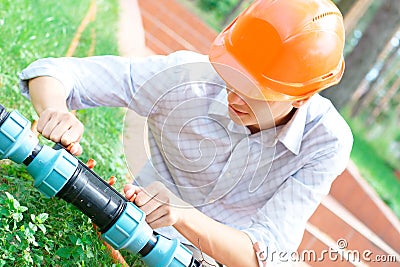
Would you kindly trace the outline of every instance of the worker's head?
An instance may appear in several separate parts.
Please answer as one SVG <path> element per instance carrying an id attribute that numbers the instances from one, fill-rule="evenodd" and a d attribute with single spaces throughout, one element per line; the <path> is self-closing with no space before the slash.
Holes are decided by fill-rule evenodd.
<path id="1" fill-rule="evenodd" d="M 344 70 L 343 49 L 345 40 L 343 18 L 337 7 L 329 0 L 256 0 L 218 35 L 212 46 L 209 57 L 215 69 L 226 82 L 231 87 L 240 95 L 246 98 L 268 101 L 281 101 L 299 103 L 320 91 L 338 83 L 343 75 Z"/>

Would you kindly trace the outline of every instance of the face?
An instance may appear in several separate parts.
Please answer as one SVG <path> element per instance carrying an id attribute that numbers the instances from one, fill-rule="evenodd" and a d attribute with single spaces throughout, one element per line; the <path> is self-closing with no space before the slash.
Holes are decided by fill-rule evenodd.
<path id="1" fill-rule="evenodd" d="M 228 97 L 227 96 L 228 103 L 229 117 L 236 123 L 248 127 L 253 133 L 273 127 L 286 122 L 288 116 L 295 106 L 294 102 L 286 101 L 267 101 L 249 98 L 231 89 L 227 89 Z"/>

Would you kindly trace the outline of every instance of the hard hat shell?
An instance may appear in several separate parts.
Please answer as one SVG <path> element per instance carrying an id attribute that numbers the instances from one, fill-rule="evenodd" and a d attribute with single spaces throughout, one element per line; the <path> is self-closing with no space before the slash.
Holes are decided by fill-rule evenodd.
<path id="1" fill-rule="evenodd" d="M 216 37 L 209 55 L 210 61 L 216 70 L 225 81 L 236 90 L 251 98 L 264 99 L 271 101 L 289 101 L 303 99 L 308 97 L 339 82 L 344 72 L 344 65 L 343 52 L 345 37 L 343 18 L 338 8 L 329 0 L 256 0 Z"/>

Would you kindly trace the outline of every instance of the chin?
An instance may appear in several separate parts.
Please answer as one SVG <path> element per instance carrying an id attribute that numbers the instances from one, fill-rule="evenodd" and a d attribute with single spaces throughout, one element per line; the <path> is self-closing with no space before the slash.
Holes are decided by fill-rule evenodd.
<path id="1" fill-rule="evenodd" d="M 229 113 L 229 116 L 231 120 L 235 123 L 239 125 L 246 126 L 245 122 L 242 120 L 237 116 L 235 116 Z"/>

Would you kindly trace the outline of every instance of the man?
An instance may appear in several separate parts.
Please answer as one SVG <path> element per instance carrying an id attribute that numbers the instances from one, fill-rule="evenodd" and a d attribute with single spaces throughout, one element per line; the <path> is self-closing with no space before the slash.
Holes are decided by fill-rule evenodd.
<path id="1" fill-rule="evenodd" d="M 125 185 L 125 196 L 139 206 L 147 214 L 146 221 L 154 230 L 171 238 L 178 238 L 194 250 L 194 247 L 216 260 L 209 265 L 216 266 L 217 262 L 227 266 L 264 266 L 267 261 L 273 264 L 286 260 L 271 257 L 282 252 L 295 251 L 300 243 L 307 221 L 329 190 L 332 181 L 345 169 L 353 142 L 350 129 L 328 100 L 316 93 L 340 82 L 344 69 L 343 55 L 344 33 L 342 16 L 334 4 L 328 0 L 258 0 L 237 17 L 216 39 L 208 56 L 186 51 L 180 51 L 167 56 L 158 56 L 136 59 L 107 56 L 84 58 L 41 59 L 33 63 L 20 74 L 23 93 L 29 95 L 39 116 L 38 129 L 44 137 L 71 147 L 71 153 L 79 155 L 82 151 L 79 141 L 83 134 L 83 125 L 67 110 L 101 106 L 118 106 L 127 107 L 148 118 L 151 159 L 135 178 L 135 185 Z"/>

